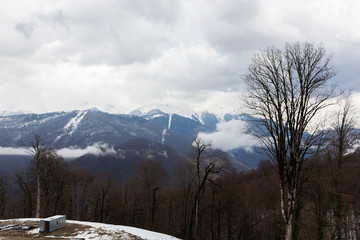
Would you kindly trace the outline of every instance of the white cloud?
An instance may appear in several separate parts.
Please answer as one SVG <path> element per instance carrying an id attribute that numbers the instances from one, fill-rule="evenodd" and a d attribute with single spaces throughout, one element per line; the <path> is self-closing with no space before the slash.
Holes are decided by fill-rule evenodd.
<path id="1" fill-rule="evenodd" d="M 230 120 L 232 121 L 218 123 L 216 131 L 212 133 L 198 133 L 198 137 L 208 142 L 211 142 L 214 147 L 226 151 L 232 150 L 238 148 L 243 148 L 247 151 L 252 151 L 255 146 L 259 146 L 259 143 L 254 136 L 247 134 L 248 130 L 247 123 L 241 120 Z"/>
<path id="2" fill-rule="evenodd" d="M 57 153 L 63 157 L 66 158 L 76 158 L 84 155 L 87 154 L 102 155 L 115 154 L 116 152 L 112 147 L 111 149 L 108 145 L 99 143 L 91 146 L 86 147 L 85 149 L 71 148 L 65 148 L 57 150 Z"/>
<path id="3" fill-rule="evenodd" d="M 29 155 L 29 153 L 28 153 L 26 148 L 18 148 L 4 147 L 0 147 L 0 155 Z"/>
<path id="4" fill-rule="evenodd" d="M 226 56 L 221 54 L 211 47 L 204 45 L 178 45 L 163 52 L 162 56 L 146 64 L 139 64 L 129 67 L 127 73 L 127 79 L 134 83 L 134 92 L 139 89 L 137 82 L 140 82 L 151 89 L 164 92 L 180 92 L 184 91 L 189 92 L 197 92 L 203 90 L 224 90 L 230 81 L 232 83 L 235 81 L 232 74 L 229 74 L 227 67 L 228 60 Z"/>
<path id="5" fill-rule="evenodd" d="M 75 148 L 64 148 L 56 150 L 58 154 L 64 158 L 72 158 L 72 159 L 88 154 L 101 155 L 116 154 L 116 152 L 114 148 L 110 147 L 106 144 L 104 144 L 98 143 L 87 147 L 83 149 Z M 29 155 L 28 149 L 24 148 L 1 147 L 0 147 L 0 155 Z"/>
<path id="6" fill-rule="evenodd" d="M 0 108 L 6 110 L 22 110 L 39 112 L 79 108 L 84 105 L 105 110 L 110 105 L 125 112 L 150 102 L 163 103 L 185 103 L 196 108 L 203 109 L 208 106 L 213 107 L 217 101 L 227 106 L 237 106 L 237 100 L 232 100 L 234 96 L 245 90 L 238 75 L 244 74 L 252 56 L 260 49 L 270 45 L 283 46 L 285 42 L 302 41 L 323 42 L 329 53 L 334 53 L 334 66 L 340 71 L 334 80 L 342 86 L 360 91 L 359 87 L 360 31 L 354 24 L 360 21 L 360 3 L 352 0 L 290 0 L 256 0 L 204 1 L 179 0 L 173 1 L 159 0 L 148 2 L 137 0 L 116 1 L 112 0 L 82 0 L 78 1 L 62 0 L 51 1 L 39 0 L 33 1 L 15 0 L 13 1 L 0 3 L 0 81 Z"/>

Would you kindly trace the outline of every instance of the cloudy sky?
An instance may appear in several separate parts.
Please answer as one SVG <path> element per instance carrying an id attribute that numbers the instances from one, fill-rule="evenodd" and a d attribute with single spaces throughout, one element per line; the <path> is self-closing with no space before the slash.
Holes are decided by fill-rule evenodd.
<path id="1" fill-rule="evenodd" d="M 245 73 L 251 58 L 258 50 L 268 46 L 283 47 L 286 42 L 307 41 L 323 44 L 329 54 L 333 54 L 333 64 L 339 73 L 333 82 L 347 89 L 351 88 L 355 93 L 360 92 L 360 1 L 355 0 L 178 0 L 33 0 L 13 0 L 0 2 L 0 111 L 16 111 L 41 112 L 80 109 L 95 107 L 110 111 L 127 112 L 146 104 L 187 104 L 196 110 L 224 108 L 237 108 L 240 104 L 238 98 L 245 87 L 239 77 Z"/>

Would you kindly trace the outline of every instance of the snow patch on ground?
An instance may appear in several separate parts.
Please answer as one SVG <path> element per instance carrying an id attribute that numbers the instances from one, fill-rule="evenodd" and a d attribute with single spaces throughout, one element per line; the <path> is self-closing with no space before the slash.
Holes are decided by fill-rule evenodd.
<path id="1" fill-rule="evenodd" d="M 67 223 L 71 223 L 80 224 L 93 227 L 93 228 L 98 229 L 104 230 L 106 232 L 123 232 L 138 236 L 141 238 L 148 240 L 173 240 L 178 239 L 169 235 L 159 233 L 146 230 L 137 228 L 119 225 L 105 224 L 101 223 L 89 222 L 78 221 L 72 220 L 67 220 Z M 88 239 L 89 239 L 85 233 L 83 237 L 83 238 Z M 100 238 L 103 239 L 105 238 Z"/>
<path id="2" fill-rule="evenodd" d="M 95 239 L 110 240 L 119 239 L 126 240 L 126 239 L 130 240 L 136 237 L 140 238 L 144 240 L 177 240 L 179 239 L 169 235 L 137 228 L 119 225 L 108 224 L 92 222 L 88 222 L 72 220 L 67 220 L 65 224 L 76 224 L 84 226 L 89 227 L 84 230 L 80 230 L 76 232 L 73 232 L 69 235 L 61 234 L 63 235 L 59 236 L 57 230 L 52 233 L 47 233 L 45 238 L 56 238 L 60 237 L 65 239 L 82 239 L 86 240 Z M 24 222 L 34 222 L 39 223 L 41 219 L 33 218 L 23 218 L 19 219 L 0 220 L 0 223 L 9 221 Z M 26 232 L 29 236 L 29 238 L 39 236 L 39 227 L 33 229 Z M 62 229 L 66 231 L 66 227 Z M 2 239 L 1 235 L 0 239 Z"/>

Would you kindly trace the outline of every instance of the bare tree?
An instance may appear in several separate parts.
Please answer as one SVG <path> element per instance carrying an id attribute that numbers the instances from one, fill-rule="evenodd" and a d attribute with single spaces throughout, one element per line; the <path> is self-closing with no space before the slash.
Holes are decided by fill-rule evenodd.
<path id="1" fill-rule="evenodd" d="M 69 170 L 69 192 L 68 190 L 69 198 L 69 203 L 68 218 L 71 219 L 78 219 L 78 193 L 82 183 L 86 177 L 86 173 L 82 169 L 77 166 L 74 167 L 70 169 Z"/>
<path id="2" fill-rule="evenodd" d="M 59 202 L 63 192 L 67 184 L 67 174 L 68 176 L 66 165 L 62 157 L 58 155 L 54 149 L 50 148 L 45 148 L 47 149 L 43 149 L 43 156 L 41 160 L 40 169 L 40 177 L 42 197 L 41 202 L 42 208 L 41 215 L 45 216 L 57 214 Z M 35 168 L 35 173 L 37 168 L 36 163 L 32 162 Z M 52 210 L 50 208 L 52 204 Z"/>
<path id="3" fill-rule="evenodd" d="M 194 167 L 195 173 L 195 182 L 196 190 L 192 208 L 191 216 L 190 221 L 189 234 L 188 238 L 193 239 L 199 239 L 200 205 L 201 199 L 204 193 L 207 182 L 212 182 L 219 174 L 223 172 L 229 167 L 229 163 L 226 157 L 220 152 L 213 149 L 211 143 L 206 142 L 198 137 L 194 142 L 195 146 L 195 149 L 193 153 L 190 157 L 190 160 Z"/>
<path id="4" fill-rule="evenodd" d="M 36 218 L 40 218 L 41 210 L 41 175 L 41 171 L 40 166 L 41 168 L 41 162 L 43 158 L 45 148 L 43 147 L 41 141 L 41 137 L 35 133 L 35 137 L 34 142 L 31 143 L 31 147 L 28 148 L 28 153 L 32 156 L 36 166 L 37 189 L 37 201 L 36 214 Z"/>
<path id="5" fill-rule="evenodd" d="M 28 168 L 23 172 L 19 172 L 15 174 L 15 183 L 18 185 L 22 192 L 24 196 L 23 197 L 23 214 L 27 217 L 33 217 L 33 200 L 32 198 L 34 187 L 31 180 L 31 174 L 29 168 Z"/>
<path id="6" fill-rule="evenodd" d="M 181 215 L 182 219 L 182 236 L 186 235 L 191 215 L 191 211 L 190 213 L 192 203 L 193 193 L 192 189 L 194 188 L 195 182 L 195 173 L 193 170 L 193 165 L 189 162 L 178 162 L 175 167 L 176 183 L 176 188 L 178 189 L 181 201 L 181 207 L 182 211 Z"/>
<path id="7" fill-rule="evenodd" d="M 93 202 L 94 208 L 94 220 L 102 223 L 103 222 L 107 222 L 107 220 L 109 216 L 109 212 L 111 197 L 111 193 L 114 183 L 114 177 L 109 173 L 106 174 L 97 178 L 95 182 L 93 192 L 94 190 L 94 198 Z"/>
<path id="8" fill-rule="evenodd" d="M 359 134 L 356 130 L 355 126 L 354 109 L 350 99 L 350 95 L 344 99 L 340 99 L 339 105 L 339 109 L 335 116 L 335 122 L 330 134 L 329 160 L 335 197 L 334 210 L 336 239 L 342 239 L 347 238 L 347 234 L 344 214 L 343 211 L 343 192 L 342 188 L 343 174 L 343 166 L 345 162 L 345 156 L 347 153 L 354 145 L 359 138 Z"/>
<path id="9" fill-rule="evenodd" d="M 97 192 L 93 190 L 96 185 L 96 179 L 94 175 L 89 173 L 84 172 L 84 175 L 81 180 L 79 186 L 78 201 L 77 205 L 79 218 L 81 220 L 90 220 L 92 219 L 90 215 L 89 209 L 91 209 L 91 197 L 92 193 Z"/>
<path id="10" fill-rule="evenodd" d="M 326 89 L 326 82 L 336 74 L 330 65 L 331 58 L 326 56 L 326 50 L 321 46 L 317 47 L 310 43 L 286 44 L 285 50 L 281 50 L 271 47 L 264 49 L 253 58 L 248 71 L 244 78 L 248 86 L 248 93 L 243 100 L 254 120 L 256 128 L 253 133 L 260 139 L 269 157 L 276 166 L 280 180 L 280 197 L 281 211 L 284 223 L 285 239 L 292 239 L 293 232 L 293 220 L 298 196 L 304 159 L 310 154 L 310 150 L 321 136 L 317 128 L 312 126 L 319 111 L 329 105 L 329 100 L 334 94 L 334 89 Z"/>
<path id="11" fill-rule="evenodd" d="M 36 189 L 37 193 L 36 204 L 36 218 L 40 218 L 43 214 L 41 213 L 48 214 L 47 212 L 51 195 L 57 195 L 55 203 L 54 211 L 56 212 L 58 203 L 63 189 L 65 185 L 65 168 L 63 158 L 57 154 L 55 150 L 51 148 L 43 146 L 41 137 L 36 134 L 34 140 L 31 144 L 31 147 L 26 148 L 28 152 L 33 158 L 31 165 L 31 171 L 35 173 L 36 179 Z M 44 206 L 44 209 L 41 207 Z"/>
<path id="12" fill-rule="evenodd" d="M 154 226 L 155 216 L 156 209 L 158 204 L 157 193 L 160 189 L 160 188 L 164 183 L 167 178 L 166 172 L 159 162 L 152 160 L 147 159 L 140 162 L 137 166 L 136 173 L 140 179 L 143 188 L 146 194 L 146 205 L 147 227 L 148 229 L 153 230 Z"/>
<path id="13" fill-rule="evenodd" d="M 8 185 L 8 177 L 2 172 L 0 172 L 0 218 L 4 218 L 5 216 L 5 212 L 7 203 Z"/>

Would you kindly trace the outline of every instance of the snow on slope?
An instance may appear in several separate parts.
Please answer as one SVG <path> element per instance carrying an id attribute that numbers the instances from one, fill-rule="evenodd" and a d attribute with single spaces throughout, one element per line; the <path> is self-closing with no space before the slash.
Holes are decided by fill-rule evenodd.
<path id="1" fill-rule="evenodd" d="M 72 135 L 73 133 L 77 128 L 79 124 L 82 120 L 86 114 L 88 112 L 79 111 L 79 112 L 76 117 L 73 118 L 65 125 L 64 130 L 69 131 L 70 129 L 69 135 Z"/>
<path id="2" fill-rule="evenodd" d="M 17 118 L 17 115 L 5 116 L 0 116 L 0 122 L 3 124 L 4 128 L 16 128 L 20 129 L 26 127 L 39 124 L 44 123 L 51 120 L 63 116 L 61 115 L 65 115 L 63 113 L 59 113 L 59 114 L 50 115 L 49 117 L 41 118 L 38 114 L 37 116 L 34 114 L 27 114 L 27 116 L 29 116 L 34 115 L 32 116 L 36 118 L 30 120 L 24 119 L 24 116 L 26 117 L 26 115 Z"/>
<path id="3" fill-rule="evenodd" d="M 66 227 L 50 233 L 46 233 L 45 237 L 50 239 L 55 238 L 81 239 L 90 240 L 99 239 L 106 240 L 125 239 L 132 240 L 135 236 L 144 240 L 178 240 L 175 237 L 168 235 L 146 230 L 133 227 L 124 226 L 120 225 L 106 224 L 93 222 L 89 222 L 70 220 L 66 220 L 67 227 L 70 224 L 76 224 L 81 225 L 85 227 L 85 229 L 80 229 L 77 231 L 66 231 Z M 39 226 L 40 219 L 34 218 L 19 218 L 21 219 L 16 219 L 0 220 L 0 224 L 19 224 L 33 222 L 31 225 Z M 30 239 L 39 237 L 39 227 L 34 228 L 34 229 L 27 231 Z M 0 234 L 0 239 L 2 239 L 1 232 Z"/>
<path id="4" fill-rule="evenodd" d="M 162 134 L 162 139 L 161 141 L 164 145 L 165 141 L 165 137 L 167 130 L 171 128 L 172 116 L 172 114 L 169 114 L 168 128 L 163 129 Z"/>
<path id="5" fill-rule="evenodd" d="M 72 135 L 78 127 L 80 123 L 84 117 L 86 115 L 87 111 L 79 111 L 75 117 L 69 120 L 69 121 L 64 127 L 64 133 L 58 136 L 55 140 L 56 141 L 60 140 L 63 136 L 68 135 Z"/>
<path id="6" fill-rule="evenodd" d="M 168 129 L 170 129 L 172 120 L 172 114 L 169 114 L 169 120 L 168 125 Z"/>
<path id="7" fill-rule="evenodd" d="M 163 129 L 162 134 L 162 138 L 161 143 L 164 144 L 165 142 L 165 137 L 167 129 Z"/>

